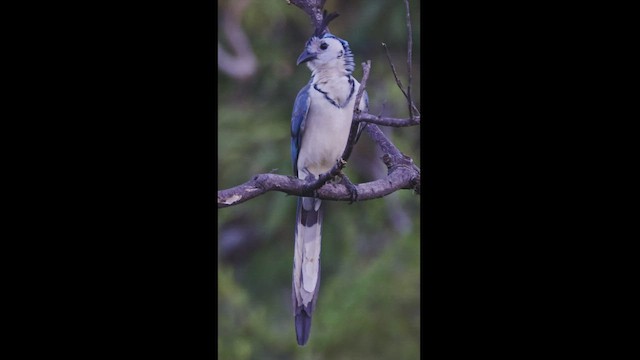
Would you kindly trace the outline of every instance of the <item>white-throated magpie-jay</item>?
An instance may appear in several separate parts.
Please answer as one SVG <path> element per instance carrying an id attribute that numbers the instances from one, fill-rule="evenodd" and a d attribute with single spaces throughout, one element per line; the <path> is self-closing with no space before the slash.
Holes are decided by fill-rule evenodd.
<path id="1" fill-rule="evenodd" d="M 312 74 L 309 83 L 301 89 L 296 98 L 292 115 L 291 132 L 291 151 L 294 173 L 299 179 L 312 180 L 331 169 L 345 149 L 351 126 L 356 97 L 360 84 L 352 75 L 354 68 L 353 55 L 349 47 L 348 42 L 329 33 L 326 25 L 338 15 L 334 13 L 327 16 L 325 11 L 323 22 L 306 44 L 304 50 L 297 60 L 297 64 L 306 63 Z M 299 197 L 297 205 L 292 290 L 292 299 L 297 341 L 300 346 L 306 344 L 309 338 L 312 314 L 317 301 L 320 279 L 320 268 L 321 232 L 323 213 L 320 199 L 309 197 Z M 368 106 L 368 98 L 365 90 L 359 106 L 359 110 L 366 111 Z"/>

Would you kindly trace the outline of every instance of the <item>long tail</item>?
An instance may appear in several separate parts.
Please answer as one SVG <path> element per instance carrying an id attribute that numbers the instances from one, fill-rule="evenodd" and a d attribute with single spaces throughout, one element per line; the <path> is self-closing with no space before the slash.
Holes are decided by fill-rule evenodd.
<path id="1" fill-rule="evenodd" d="M 295 317 L 295 326 L 298 345 L 305 345 L 309 339 L 312 315 L 317 299 L 320 281 L 320 258 L 322 215 L 321 200 L 312 198 L 298 198 L 295 233 L 295 245 L 292 290 L 293 313 Z"/>

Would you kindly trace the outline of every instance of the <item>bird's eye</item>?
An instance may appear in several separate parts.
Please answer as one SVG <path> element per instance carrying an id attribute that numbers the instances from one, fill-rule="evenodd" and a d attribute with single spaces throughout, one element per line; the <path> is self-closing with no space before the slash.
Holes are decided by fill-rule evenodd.
<path id="1" fill-rule="evenodd" d="M 320 48 L 323 50 L 327 49 L 328 45 L 327 43 L 321 43 Z"/>

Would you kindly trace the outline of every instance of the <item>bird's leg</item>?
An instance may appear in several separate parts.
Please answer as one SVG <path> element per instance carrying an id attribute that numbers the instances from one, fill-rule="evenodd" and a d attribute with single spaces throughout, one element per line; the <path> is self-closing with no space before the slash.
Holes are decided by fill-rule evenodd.
<path id="1" fill-rule="evenodd" d="M 350 204 L 351 204 L 358 199 L 358 195 L 356 186 L 354 185 L 342 171 L 343 168 L 346 167 L 347 161 L 341 157 L 337 159 L 337 166 L 341 169 L 339 173 L 335 176 L 333 180 L 337 179 L 339 177 L 341 181 L 347 188 L 350 194 Z"/>
<path id="2" fill-rule="evenodd" d="M 340 172 L 338 175 L 341 179 L 343 184 L 348 190 L 350 194 L 350 203 L 348 204 L 352 204 L 353 202 L 358 200 L 358 194 L 356 186 L 352 183 L 344 173 Z"/>
<path id="3" fill-rule="evenodd" d="M 305 168 L 305 170 L 304 168 L 306 174 L 305 181 L 306 183 L 304 187 L 305 191 L 309 191 L 310 187 L 314 184 L 317 179 L 312 173 Z M 313 189 L 313 197 L 316 198 L 318 197 L 317 193 L 317 189 Z"/>

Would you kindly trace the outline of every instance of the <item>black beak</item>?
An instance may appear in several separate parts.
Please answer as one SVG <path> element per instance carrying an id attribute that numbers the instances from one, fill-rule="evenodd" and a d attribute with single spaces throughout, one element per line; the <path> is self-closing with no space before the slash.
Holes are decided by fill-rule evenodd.
<path id="1" fill-rule="evenodd" d="M 311 53 L 309 52 L 305 49 L 302 53 L 297 60 L 296 66 L 297 65 L 317 58 L 315 53 Z"/>

